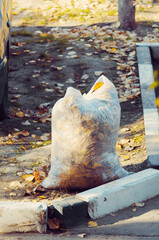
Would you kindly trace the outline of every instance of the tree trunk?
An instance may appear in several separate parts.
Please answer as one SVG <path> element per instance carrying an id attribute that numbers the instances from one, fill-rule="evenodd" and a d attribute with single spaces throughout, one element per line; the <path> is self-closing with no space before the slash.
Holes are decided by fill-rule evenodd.
<path id="1" fill-rule="evenodd" d="M 120 27 L 123 29 L 128 30 L 132 30 L 134 29 L 136 24 L 135 23 L 135 6 L 133 4 L 133 0 L 119 0 L 118 3 L 118 19 L 120 23 Z"/>

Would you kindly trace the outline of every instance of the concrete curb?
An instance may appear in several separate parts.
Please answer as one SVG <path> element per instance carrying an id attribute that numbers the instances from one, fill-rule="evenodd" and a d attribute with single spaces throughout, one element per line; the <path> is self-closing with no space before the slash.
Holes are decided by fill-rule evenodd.
<path id="1" fill-rule="evenodd" d="M 157 186 L 159 182 L 159 171 L 154 169 L 149 169 L 136 173 L 115 181 L 111 182 L 90 190 L 84 192 L 76 195 L 81 199 L 88 201 L 88 211 L 89 217 L 93 219 L 97 219 L 102 217 L 107 214 L 111 213 L 129 206 L 134 203 L 144 201 L 153 197 L 159 194 L 159 186 Z"/>
<path id="2" fill-rule="evenodd" d="M 129 206 L 134 203 L 144 201 L 153 197 L 159 195 L 159 171 L 155 169 L 147 169 L 118 180 L 111 182 L 75 195 L 75 197 L 67 198 L 58 200 L 54 200 L 49 207 L 46 203 L 10 202 L 0 202 L 0 233 L 17 232 L 27 232 L 34 231 L 42 233 L 46 232 L 48 218 L 58 218 L 60 221 L 63 227 L 67 228 L 76 225 L 82 221 L 86 220 L 89 218 L 93 219 L 97 219 L 102 217 L 107 214 L 111 213 Z"/>
<path id="3" fill-rule="evenodd" d="M 46 203 L 20 202 L 14 202 L 9 201 L 3 202 L 1 200 L 0 205 L 0 233 L 19 232 L 26 232 L 31 231 L 36 232 L 45 233 L 47 229 L 47 223 L 48 207 Z"/>
<path id="4" fill-rule="evenodd" d="M 49 214 L 53 209 L 53 213 L 52 217 L 54 218 L 54 217 L 59 219 L 61 223 L 64 228 L 68 228 L 78 224 L 79 223 L 86 220 L 89 217 L 88 212 L 88 206 L 89 202 L 82 199 L 78 198 L 78 195 L 73 196 L 75 197 L 71 197 L 63 199 L 55 200 L 53 201 L 51 206 L 49 206 Z M 51 216 L 48 217 L 51 218 Z"/>
<path id="5" fill-rule="evenodd" d="M 78 194 L 74 198 L 70 198 L 61 200 L 57 200 L 53 201 L 51 208 L 56 209 L 56 216 L 60 215 L 60 219 L 65 227 L 74 225 L 87 218 L 96 219 L 103 217 L 103 216 L 124 208 L 129 206 L 134 203 L 141 202 L 149 199 L 159 194 L 159 171 L 155 169 L 148 169 L 137 173 L 130 175 L 126 177 L 91 189 Z"/>
<path id="6" fill-rule="evenodd" d="M 141 93 L 143 106 L 144 120 L 145 126 L 145 132 L 146 146 L 148 158 L 148 165 L 149 167 L 153 167 L 159 169 L 159 149 L 158 145 L 159 141 L 159 119 L 158 110 L 155 104 L 156 95 L 155 94 L 155 89 L 152 90 L 148 87 L 154 82 L 153 69 L 152 61 L 151 56 L 153 55 L 154 58 L 159 59 L 159 44 L 157 43 L 141 43 L 136 45 L 138 64 L 138 66 L 140 82 Z"/>

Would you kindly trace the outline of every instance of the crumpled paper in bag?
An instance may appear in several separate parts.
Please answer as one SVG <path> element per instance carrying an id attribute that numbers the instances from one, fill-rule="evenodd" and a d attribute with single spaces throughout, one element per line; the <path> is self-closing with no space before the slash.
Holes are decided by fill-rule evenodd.
<path id="1" fill-rule="evenodd" d="M 82 95 L 80 91 L 70 87 L 68 88 L 64 97 L 57 101 L 52 110 L 52 143 L 51 164 L 51 168 L 47 178 L 42 182 L 42 186 L 46 188 L 75 189 L 88 189 L 102 184 L 128 175 L 129 173 L 121 167 L 116 151 L 116 145 L 120 122 L 120 114 L 121 112 L 117 93 L 114 85 L 103 74 L 95 83 L 94 85 L 88 93 Z"/>

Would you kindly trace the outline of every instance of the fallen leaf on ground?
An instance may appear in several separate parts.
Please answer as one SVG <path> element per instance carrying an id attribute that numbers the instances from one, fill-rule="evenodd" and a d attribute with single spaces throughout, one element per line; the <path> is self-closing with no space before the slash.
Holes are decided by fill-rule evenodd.
<path id="1" fill-rule="evenodd" d="M 75 51 L 72 51 L 68 52 L 68 55 L 73 56 L 71 55 L 76 55 L 76 52 Z"/>
<path id="2" fill-rule="evenodd" d="M 9 196 L 14 197 L 12 196 L 16 196 L 16 193 L 15 192 L 11 192 L 10 194 L 9 192 Z"/>
<path id="3" fill-rule="evenodd" d="M 135 212 L 136 212 L 136 208 L 133 208 L 132 211 Z"/>
<path id="4" fill-rule="evenodd" d="M 13 97 L 17 99 L 22 95 L 18 94 Z"/>
<path id="5" fill-rule="evenodd" d="M 24 117 L 24 113 L 21 111 L 20 111 L 16 113 L 16 116 L 20 118 Z"/>
<path id="6" fill-rule="evenodd" d="M 94 75 L 98 77 L 99 76 L 104 72 L 101 71 L 96 71 L 95 70 Z"/>
<path id="7" fill-rule="evenodd" d="M 49 226 L 50 229 L 52 230 L 56 230 L 60 228 L 60 220 L 56 218 L 51 218 L 53 219 L 48 219 L 48 222 L 47 222 Z"/>
<path id="8" fill-rule="evenodd" d="M 18 13 L 16 12 L 12 12 L 12 15 L 18 15 Z"/>
<path id="9" fill-rule="evenodd" d="M 26 175 L 23 175 L 22 177 L 25 181 L 30 182 L 32 182 L 34 179 L 34 175 L 30 174 Z"/>
<path id="10" fill-rule="evenodd" d="M 24 122 L 22 122 L 22 125 L 27 126 L 31 125 L 31 123 L 27 120 Z"/>
<path id="11" fill-rule="evenodd" d="M 127 132 L 131 130 L 128 128 L 123 128 L 119 131 L 122 132 Z"/>
<path id="12" fill-rule="evenodd" d="M 143 202 L 138 202 L 140 203 L 135 203 L 135 206 L 138 207 L 144 207 L 145 205 L 145 203 Z"/>
<path id="13" fill-rule="evenodd" d="M 124 155 L 123 160 L 127 161 L 125 160 L 130 160 L 130 156 L 125 156 Z"/>
<path id="14" fill-rule="evenodd" d="M 121 150 L 123 147 L 123 145 L 119 143 L 116 144 L 116 149 Z"/>
<path id="15" fill-rule="evenodd" d="M 41 117 L 39 120 L 41 121 L 39 122 L 46 123 L 46 121 L 47 121 L 45 117 Z"/>
<path id="16" fill-rule="evenodd" d="M 81 238 L 85 238 L 86 237 L 86 233 L 81 233 L 83 234 L 76 235 Z"/>
<path id="17" fill-rule="evenodd" d="M 26 148 L 24 146 L 20 146 L 21 150 L 26 151 Z"/>
<path id="18" fill-rule="evenodd" d="M 48 197 L 44 196 L 39 196 L 39 199 L 46 199 Z"/>
<path id="19" fill-rule="evenodd" d="M 32 77 L 35 78 L 40 77 L 40 74 L 36 73 L 38 74 L 33 74 Z"/>
<path id="20" fill-rule="evenodd" d="M 49 136 L 44 134 L 45 135 L 40 136 L 40 140 L 45 141 L 47 141 L 49 138 Z"/>
<path id="21" fill-rule="evenodd" d="M 110 213 L 110 215 L 114 217 L 115 215 L 116 214 Z"/>
<path id="22" fill-rule="evenodd" d="M 17 101 L 17 99 L 11 99 L 11 100 L 9 101 L 13 103 Z"/>
<path id="23" fill-rule="evenodd" d="M 34 171 L 34 177 L 36 182 L 40 183 L 42 180 L 41 178 L 40 171 L 36 171 L 35 173 Z"/>
<path id="24" fill-rule="evenodd" d="M 158 108 L 159 106 L 159 96 L 157 99 L 156 97 L 155 103 L 157 106 Z"/>
<path id="25" fill-rule="evenodd" d="M 29 132 L 25 130 L 24 129 L 21 133 L 24 137 L 29 136 Z"/>
<path id="26" fill-rule="evenodd" d="M 17 56 L 21 54 L 21 52 L 19 51 L 17 52 L 12 52 L 11 55 L 13 56 Z"/>
<path id="27" fill-rule="evenodd" d="M 88 223 L 88 227 L 92 228 L 93 227 L 97 227 L 98 226 L 97 222 L 93 221 L 89 221 Z"/>

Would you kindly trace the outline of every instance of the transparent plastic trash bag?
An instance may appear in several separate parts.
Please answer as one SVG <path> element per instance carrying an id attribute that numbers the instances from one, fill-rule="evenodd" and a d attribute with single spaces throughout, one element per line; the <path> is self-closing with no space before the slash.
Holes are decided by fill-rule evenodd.
<path id="1" fill-rule="evenodd" d="M 120 115 L 121 111 L 117 93 L 114 85 L 103 74 L 95 83 L 94 85 L 88 93 L 82 95 L 80 91 L 70 87 L 68 88 L 64 97 L 57 101 L 52 110 L 52 141 L 51 168 L 47 178 L 42 182 L 42 186 L 46 188 L 75 189 L 88 189 L 102 184 L 128 175 L 129 173 L 120 166 L 119 158 L 116 153 L 116 145 L 120 122 Z"/>

